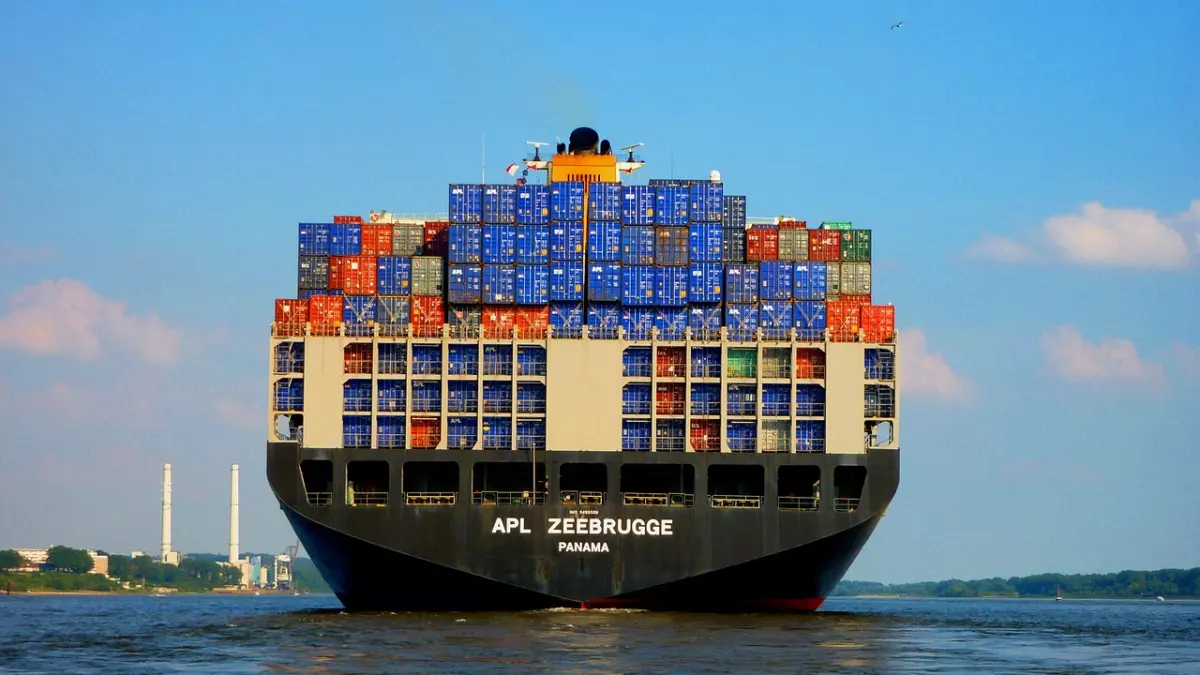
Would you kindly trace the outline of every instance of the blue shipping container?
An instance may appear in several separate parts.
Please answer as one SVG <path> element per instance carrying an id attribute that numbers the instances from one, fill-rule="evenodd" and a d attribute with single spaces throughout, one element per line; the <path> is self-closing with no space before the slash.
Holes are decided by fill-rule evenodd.
<path id="1" fill-rule="evenodd" d="M 622 226 L 617 222 L 596 221 L 588 223 L 587 244 L 589 261 L 606 262 L 618 262 L 621 258 L 621 252 Z"/>
<path id="2" fill-rule="evenodd" d="M 690 261 L 695 262 L 707 262 L 718 263 L 722 261 L 723 229 L 720 223 L 690 223 L 689 228 L 689 245 Z"/>
<path id="3" fill-rule="evenodd" d="M 824 301 L 806 300 L 799 300 L 794 303 L 794 314 L 793 325 L 799 330 L 824 330 L 826 326 L 826 305 Z"/>
<path id="4" fill-rule="evenodd" d="M 692 184 L 689 191 L 689 219 L 694 222 L 708 222 L 721 223 L 723 206 L 723 184 L 709 181 L 699 181 Z"/>
<path id="5" fill-rule="evenodd" d="M 622 187 L 619 183 L 590 183 L 589 188 L 589 203 L 588 216 L 590 221 L 620 221 L 621 217 Z"/>
<path id="6" fill-rule="evenodd" d="M 645 226 L 654 225 L 654 217 L 656 193 L 653 187 L 638 185 L 623 185 L 622 223 L 626 225 Z"/>
<path id="7" fill-rule="evenodd" d="M 361 448 L 370 446 L 371 436 L 371 419 L 369 415 L 364 416 L 358 415 L 344 415 L 343 420 L 343 447 L 350 448 Z"/>
<path id="8" fill-rule="evenodd" d="M 377 259 L 377 291 L 379 295 L 409 295 L 411 278 L 411 259 L 406 257 L 388 256 L 382 256 Z"/>
<path id="9" fill-rule="evenodd" d="M 758 290 L 759 270 L 757 264 L 726 264 L 725 269 L 725 301 L 732 303 L 756 303 L 758 299 Z"/>
<path id="10" fill-rule="evenodd" d="M 545 265 L 517 265 L 516 270 L 515 282 L 516 288 L 516 303 L 520 305 L 546 305 L 549 300 L 549 268 Z"/>
<path id="11" fill-rule="evenodd" d="M 483 186 L 471 184 L 450 184 L 449 189 L 449 218 L 452 223 L 480 223 L 482 219 L 482 208 Z"/>
<path id="12" fill-rule="evenodd" d="M 761 300 L 790 300 L 793 296 L 793 263 L 781 261 L 765 261 L 760 263 L 759 277 L 761 281 L 761 288 L 759 296 Z"/>
<path id="13" fill-rule="evenodd" d="M 655 326 L 661 339 L 675 340 L 683 339 L 684 332 L 688 325 L 688 307 L 657 307 L 655 311 Z"/>
<path id="14" fill-rule="evenodd" d="M 475 446 L 477 435 L 477 419 L 473 417 L 449 417 L 447 421 L 447 447 L 453 449 L 469 449 Z"/>
<path id="15" fill-rule="evenodd" d="M 656 313 L 654 307 L 621 307 L 621 326 L 625 331 L 628 337 L 632 339 L 649 339 L 655 324 Z"/>
<path id="16" fill-rule="evenodd" d="M 515 304 L 516 282 L 516 268 L 511 265 L 493 265 L 489 264 L 483 266 L 483 274 L 482 287 L 484 304 L 496 305 Z"/>
<path id="17" fill-rule="evenodd" d="M 475 264 L 449 264 L 448 294 L 450 303 L 461 304 L 478 304 L 482 302 L 483 270 L 481 265 Z"/>
<path id="18" fill-rule="evenodd" d="M 584 237 L 582 221 L 572 221 L 568 222 L 556 222 L 551 225 L 550 234 L 550 261 L 582 261 L 584 256 Z"/>
<path id="19" fill-rule="evenodd" d="M 656 267 L 654 299 L 656 305 L 672 307 L 679 307 L 686 306 L 688 302 L 688 289 L 690 281 L 691 271 L 690 267 Z"/>
<path id="20" fill-rule="evenodd" d="M 688 224 L 688 216 L 689 192 L 686 187 L 678 186 L 658 186 L 656 190 L 655 223 L 659 225 L 672 226 L 683 226 Z"/>
<path id="21" fill-rule="evenodd" d="M 363 325 L 374 323 L 376 312 L 376 302 L 374 296 L 345 296 L 343 306 L 343 321 L 348 324 Z"/>
<path id="22" fill-rule="evenodd" d="M 332 228 L 332 224 L 308 223 L 299 223 L 299 255 L 329 255 Z"/>
<path id="23" fill-rule="evenodd" d="M 516 199 L 517 191 L 515 185 L 497 184 L 491 184 L 483 186 L 482 214 L 484 223 L 497 223 L 504 224 L 516 222 Z"/>
<path id="24" fill-rule="evenodd" d="M 722 327 L 723 319 L 722 305 L 718 303 L 708 303 L 704 304 L 690 304 L 689 309 L 688 327 L 693 331 L 693 337 L 697 332 L 706 333 L 715 333 Z"/>
<path id="25" fill-rule="evenodd" d="M 557 333 L 577 334 L 582 329 L 584 317 L 584 304 L 580 302 L 555 302 L 550 304 L 549 325 Z"/>
<path id="26" fill-rule="evenodd" d="M 794 297 L 798 300 L 825 300 L 827 288 L 827 265 L 823 262 L 799 262 L 794 264 Z"/>
<path id="27" fill-rule="evenodd" d="M 622 276 L 622 290 L 621 301 L 623 305 L 634 306 L 650 306 L 654 304 L 654 293 L 656 276 L 655 272 L 656 268 L 648 266 L 622 266 L 621 272 Z"/>
<path id="28" fill-rule="evenodd" d="M 713 303 L 722 301 L 723 265 L 718 263 L 693 263 L 690 267 L 689 300 L 693 302 Z"/>
<path id="29" fill-rule="evenodd" d="M 616 330 L 620 326 L 621 316 L 621 306 L 617 303 L 587 303 L 587 325 L 592 332 L 604 332 Z"/>
<path id="30" fill-rule="evenodd" d="M 632 226 L 621 228 L 621 255 L 620 260 L 623 265 L 653 265 L 655 261 L 656 235 L 654 227 Z"/>
<path id="31" fill-rule="evenodd" d="M 550 231 L 548 225 L 518 225 L 516 229 L 516 247 L 515 262 L 519 264 L 538 265 L 549 264 L 549 247 Z"/>
<path id="32" fill-rule="evenodd" d="M 381 379 L 377 380 L 378 396 L 378 407 L 379 411 L 388 412 L 404 412 L 405 408 L 405 380 L 391 380 Z"/>
<path id="33" fill-rule="evenodd" d="M 489 264 L 514 264 L 516 256 L 516 225 L 488 224 L 482 227 L 482 262 Z"/>
<path id="34" fill-rule="evenodd" d="M 610 302 L 619 301 L 621 296 L 621 267 L 619 263 L 604 262 L 600 263 L 590 263 L 588 267 L 588 301 Z"/>
<path id="35" fill-rule="evenodd" d="M 582 221 L 583 215 L 585 185 L 581 182 L 566 181 L 553 183 L 550 188 L 551 192 L 551 216 L 554 221 Z"/>
<path id="36" fill-rule="evenodd" d="M 332 224 L 330 235 L 330 254 L 337 256 L 352 256 L 361 254 L 361 226 L 356 224 Z"/>
<path id="37" fill-rule="evenodd" d="M 584 293 L 583 288 L 585 281 L 583 262 L 552 262 L 550 266 L 550 285 L 549 292 L 551 301 L 580 301 L 584 299 Z"/>
<path id="38" fill-rule="evenodd" d="M 517 222 L 526 225 L 544 225 L 550 223 L 550 186 L 526 184 L 527 185 L 517 187 Z"/>
<path id="39" fill-rule="evenodd" d="M 777 332 L 790 330 L 793 326 L 793 305 L 791 301 L 783 300 L 764 300 L 760 303 L 759 326 L 766 330 Z"/>
<path id="40" fill-rule="evenodd" d="M 622 419 L 622 451 L 649 451 L 651 446 L 651 429 L 649 420 L 640 420 Z"/>
<path id="41" fill-rule="evenodd" d="M 315 296 L 340 296 L 344 294 L 342 290 L 331 290 L 320 289 L 316 290 L 301 290 L 298 295 L 298 299 L 310 299 Z"/>
<path id="42" fill-rule="evenodd" d="M 448 244 L 448 260 L 452 263 L 482 263 L 482 227 L 478 225 L 453 224 L 449 227 Z"/>
<path id="43" fill-rule="evenodd" d="M 742 333 L 751 332 L 757 329 L 759 310 L 757 304 L 743 304 L 725 303 L 725 324 L 732 332 L 736 331 Z"/>

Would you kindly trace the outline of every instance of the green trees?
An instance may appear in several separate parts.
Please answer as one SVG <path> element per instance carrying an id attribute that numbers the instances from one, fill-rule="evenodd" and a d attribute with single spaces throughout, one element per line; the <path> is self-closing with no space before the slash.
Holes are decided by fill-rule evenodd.
<path id="1" fill-rule="evenodd" d="M 843 581 L 832 595 L 894 595 L 948 597 L 1052 597 L 1059 588 L 1065 597 L 1114 598 L 1155 597 L 1200 597 L 1200 568 L 1186 569 L 1164 569 L 1152 571 L 1126 571 L 1110 574 L 1043 574 L 1005 579 L 997 578 L 967 581 L 956 580 L 889 585 L 871 582 Z"/>
<path id="2" fill-rule="evenodd" d="M 48 549 L 47 566 L 51 569 L 56 571 L 71 572 L 80 574 L 90 572 L 94 565 L 92 558 L 86 551 L 62 546 L 55 546 Z"/>
<path id="3" fill-rule="evenodd" d="M 24 563 L 24 559 L 14 550 L 0 550 L 0 571 L 9 571 L 19 569 Z"/>

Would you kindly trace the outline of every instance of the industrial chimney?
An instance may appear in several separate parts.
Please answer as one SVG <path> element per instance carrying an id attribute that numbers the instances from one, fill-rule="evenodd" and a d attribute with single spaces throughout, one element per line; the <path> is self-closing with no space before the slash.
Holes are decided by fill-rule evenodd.
<path id="1" fill-rule="evenodd" d="M 231 470 L 231 499 L 230 522 L 229 562 L 234 565 L 238 564 L 239 552 L 238 507 L 238 474 L 239 468 L 237 464 L 233 464 Z"/>
<path id="2" fill-rule="evenodd" d="M 161 563 L 170 563 L 171 543 L 171 464 L 165 463 L 163 469 L 161 543 Z"/>

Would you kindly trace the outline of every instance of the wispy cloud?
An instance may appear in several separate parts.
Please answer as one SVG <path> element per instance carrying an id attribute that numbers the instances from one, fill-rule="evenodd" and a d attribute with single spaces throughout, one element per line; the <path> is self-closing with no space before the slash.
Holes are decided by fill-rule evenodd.
<path id="1" fill-rule="evenodd" d="M 0 263 L 12 264 L 40 262 L 52 258 L 56 251 L 51 245 L 29 246 L 13 243 L 5 243 L 0 246 Z"/>
<path id="2" fill-rule="evenodd" d="M 1008 263 L 1029 262 L 1047 257 L 1078 265 L 1168 270 L 1184 268 L 1192 263 L 1192 254 L 1188 247 L 1200 252 L 1200 199 L 1193 200 L 1186 211 L 1175 216 L 1161 216 L 1151 209 L 1110 208 L 1097 201 L 1084 204 L 1079 212 L 1052 216 L 1045 219 L 1040 230 L 1024 233 L 1015 238 L 987 235 L 972 245 L 967 252 L 968 256 Z M 1187 234 L 1194 229 L 1190 242 Z"/>
<path id="3" fill-rule="evenodd" d="M 84 361 L 95 360 L 108 350 L 125 351 L 151 365 L 170 365 L 178 359 L 182 342 L 182 331 L 167 325 L 157 315 L 136 316 L 129 313 L 122 302 L 102 297 L 80 280 L 61 278 L 56 280 L 46 280 L 18 291 L 9 298 L 7 312 L 0 317 L 0 348 L 14 349 L 32 354 L 63 357 Z"/>
<path id="4" fill-rule="evenodd" d="M 955 371 L 939 353 L 929 351 L 926 336 L 923 330 L 915 328 L 900 330 L 899 341 L 901 349 L 899 358 L 900 362 L 902 392 L 914 396 L 937 398 L 962 402 L 970 402 L 973 398 L 973 386 L 969 378 Z"/>
<path id="5" fill-rule="evenodd" d="M 1167 382 L 1162 364 L 1144 360 L 1139 354 L 1134 344 L 1127 339 L 1104 337 L 1095 342 L 1087 340 L 1075 326 L 1061 325 L 1043 334 L 1039 340 L 1046 358 L 1054 372 L 1064 379 L 1077 382 L 1100 383 L 1122 382 L 1139 384 L 1151 388 L 1160 388 Z"/>

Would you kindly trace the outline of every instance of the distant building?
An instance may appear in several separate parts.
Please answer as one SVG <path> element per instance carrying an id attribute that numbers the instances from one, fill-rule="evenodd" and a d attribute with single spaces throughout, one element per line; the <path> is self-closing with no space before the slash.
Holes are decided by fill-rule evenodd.
<path id="1" fill-rule="evenodd" d="M 17 571 L 32 572 L 42 571 L 48 560 L 48 548 L 41 548 L 37 549 L 15 549 L 24 561 L 24 565 Z M 93 550 L 87 550 L 88 555 L 92 558 L 93 566 L 92 573 L 108 575 L 108 556 L 99 554 Z"/>

